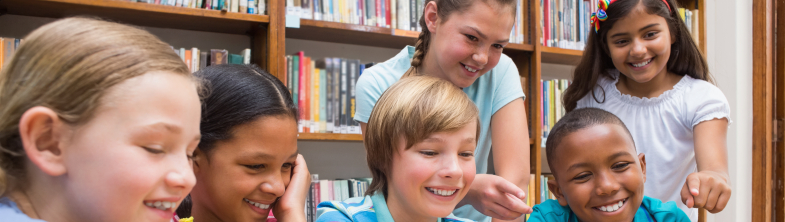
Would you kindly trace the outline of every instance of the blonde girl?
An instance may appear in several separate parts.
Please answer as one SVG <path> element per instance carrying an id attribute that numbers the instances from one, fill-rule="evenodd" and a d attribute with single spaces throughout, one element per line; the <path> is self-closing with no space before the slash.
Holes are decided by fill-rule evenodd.
<path id="1" fill-rule="evenodd" d="M 193 79 L 185 65 L 169 46 L 146 31 L 129 26 L 87 18 L 67 18 L 45 25 L 30 33 L 0 74 L 0 133 L 0 219 L 13 221 L 170 221 L 177 206 L 196 184 L 189 158 L 199 142 L 200 101 L 197 91 L 199 84 Z"/>

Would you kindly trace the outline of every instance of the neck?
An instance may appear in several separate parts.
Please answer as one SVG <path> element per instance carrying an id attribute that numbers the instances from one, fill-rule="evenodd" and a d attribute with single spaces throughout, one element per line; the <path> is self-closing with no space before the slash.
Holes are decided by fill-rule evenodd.
<path id="1" fill-rule="evenodd" d="M 17 207 L 25 214 L 29 217 L 35 219 L 39 219 L 52 222 L 63 221 L 83 221 L 75 216 L 76 211 L 68 207 L 74 204 L 69 202 L 63 193 L 67 192 L 57 185 L 52 181 L 47 182 L 31 182 L 30 186 L 10 193 L 9 198 L 16 203 Z M 48 184 L 45 186 L 40 184 Z"/>
<path id="2" fill-rule="evenodd" d="M 682 76 L 676 75 L 663 69 L 663 72 L 655 76 L 654 78 L 647 82 L 641 83 L 635 81 L 628 78 L 622 74 L 619 75 L 619 80 L 616 85 L 618 90 L 623 94 L 627 94 L 633 96 L 643 98 L 654 98 L 660 96 L 666 91 L 672 89 L 680 81 Z"/>
<path id="3" fill-rule="evenodd" d="M 432 53 L 426 53 L 426 54 L 421 62 L 421 66 L 416 69 L 417 75 L 424 75 L 438 78 L 443 79 L 449 81 L 447 74 L 443 72 L 436 61 L 436 59 Z"/>
<path id="4" fill-rule="evenodd" d="M 435 222 L 439 218 L 426 215 L 418 214 L 421 209 L 411 209 L 398 199 L 392 192 L 388 192 L 388 197 L 386 200 L 387 206 L 391 216 L 393 217 L 393 221 L 400 221 L 423 222 Z"/>

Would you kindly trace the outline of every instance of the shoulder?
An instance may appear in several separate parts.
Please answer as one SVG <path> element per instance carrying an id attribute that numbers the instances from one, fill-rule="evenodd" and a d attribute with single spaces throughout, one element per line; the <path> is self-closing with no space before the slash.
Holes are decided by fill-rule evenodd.
<path id="1" fill-rule="evenodd" d="M 444 218 L 442 218 L 441 222 L 475 222 L 474 220 L 463 218 L 458 217 L 451 213 L 450 215 Z"/>
<path id="2" fill-rule="evenodd" d="M 376 216 L 370 196 L 366 196 L 364 197 L 358 197 L 347 199 L 343 201 L 335 201 L 323 202 L 318 205 L 318 218 L 317 222 L 350 221 L 354 222 L 359 221 L 376 221 Z"/>
<path id="3" fill-rule="evenodd" d="M 685 75 L 682 81 L 684 85 L 685 94 L 685 98 L 692 102 L 704 100 L 715 100 L 727 103 L 727 99 L 719 88 L 713 84 L 708 82 L 704 80 L 696 79 Z"/>
<path id="4" fill-rule="evenodd" d="M 689 222 L 690 220 L 688 216 L 680 209 L 678 207 L 674 201 L 671 201 L 664 203 L 658 199 L 645 196 L 641 205 L 653 216 L 656 221 L 665 222 L 673 221 L 684 222 Z"/>
<path id="5" fill-rule="evenodd" d="M 555 200 L 549 199 L 542 203 L 534 206 L 533 211 L 527 221 L 569 221 L 569 217 L 571 212 L 569 206 L 562 206 Z"/>

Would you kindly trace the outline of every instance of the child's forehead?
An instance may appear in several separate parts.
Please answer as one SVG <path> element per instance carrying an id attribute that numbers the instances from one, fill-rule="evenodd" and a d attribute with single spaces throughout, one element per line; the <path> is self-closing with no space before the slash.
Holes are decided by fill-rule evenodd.
<path id="1" fill-rule="evenodd" d="M 599 124 L 573 132 L 562 138 L 555 151 L 555 157 L 553 160 L 558 161 L 560 165 L 569 165 L 569 162 L 581 162 L 604 161 L 613 155 L 620 152 L 626 152 L 633 156 L 637 153 L 631 136 L 623 127 L 616 124 Z"/>

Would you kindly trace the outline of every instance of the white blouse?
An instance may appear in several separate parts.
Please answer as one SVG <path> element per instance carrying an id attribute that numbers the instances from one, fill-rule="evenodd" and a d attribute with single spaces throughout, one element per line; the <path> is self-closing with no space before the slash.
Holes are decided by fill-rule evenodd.
<path id="1" fill-rule="evenodd" d="M 719 88 L 706 81 L 695 79 L 686 75 L 671 89 L 654 98 L 641 98 L 623 94 L 616 88 L 619 73 L 616 69 L 609 73 L 616 78 L 601 77 L 594 90 L 597 100 L 590 93 L 577 102 L 577 108 L 591 107 L 600 108 L 616 115 L 622 120 L 632 134 L 637 151 L 646 155 L 647 169 L 644 195 L 664 201 L 675 201 L 680 209 L 684 210 L 693 222 L 697 220 L 697 210 L 688 208 L 681 201 L 680 192 L 689 174 L 697 171 L 694 148 L 694 139 L 693 130 L 695 126 L 703 121 L 726 118 L 730 126 L 730 108 L 726 98 Z"/>

